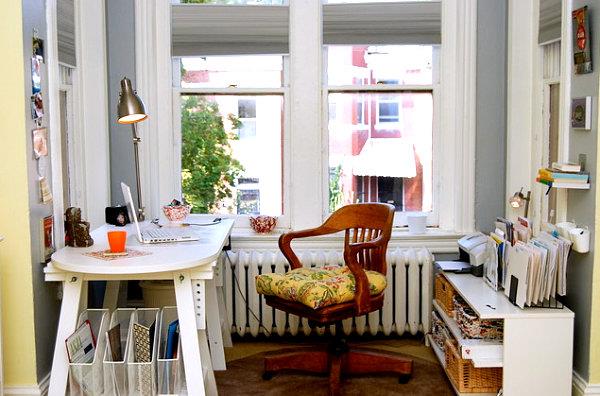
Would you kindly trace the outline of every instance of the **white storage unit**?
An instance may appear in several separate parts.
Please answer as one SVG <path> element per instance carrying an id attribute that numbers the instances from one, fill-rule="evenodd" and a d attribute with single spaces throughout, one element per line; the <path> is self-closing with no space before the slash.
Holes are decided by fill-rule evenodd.
<path id="1" fill-rule="evenodd" d="M 458 274 L 444 273 L 444 275 L 460 296 L 465 300 L 481 319 L 501 319 L 504 323 L 504 337 L 501 343 L 496 341 L 468 339 L 464 339 L 454 319 L 449 316 L 434 299 L 434 307 L 453 335 L 457 339 L 462 357 L 471 359 L 475 367 L 503 367 L 503 396 L 518 396 L 526 394 L 530 396 L 563 396 L 571 393 L 574 313 L 566 307 L 562 309 L 540 308 L 529 308 L 521 309 L 511 304 L 503 293 L 494 291 L 479 278 L 466 274 Z M 432 348 L 440 361 L 445 366 L 444 351 L 431 341 Z M 464 395 L 475 395 L 473 392 Z"/>

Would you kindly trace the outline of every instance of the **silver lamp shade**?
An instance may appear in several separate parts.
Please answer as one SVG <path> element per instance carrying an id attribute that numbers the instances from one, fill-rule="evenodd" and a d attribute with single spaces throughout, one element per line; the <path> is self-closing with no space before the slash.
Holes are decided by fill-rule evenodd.
<path id="1" fill-rule="evenodd" d="M 119 98 L 117 112 L 118 110 L 118 115 L 117 122 L 123 124 L 130 124 L 139 122 L 145 120 L 148 116 L 146 113 L 144 104 L 132 87 L 131 81 L 127 78 L 123 78 L 121 81 L 121 90 Z"/>

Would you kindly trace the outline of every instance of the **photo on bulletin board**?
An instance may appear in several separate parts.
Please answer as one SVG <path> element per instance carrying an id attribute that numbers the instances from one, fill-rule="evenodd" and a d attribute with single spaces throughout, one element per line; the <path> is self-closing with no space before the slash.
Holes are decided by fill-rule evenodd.
<path id="1" fill-rule="evenodd" d="M 40 38 L 36 37 L 35 36 L 32 40 L 32 45 L 33 55 L 37 56 L 42 59 L 41 60 L 43 63 L 44 59 L 44 40 Z"/>
<path id="2" fill-rule="evenodd" d="M 573 98 L 571 105 L 571 127 L 578 129 L 591 130 L 591 96 L 580 98 Z"/>
<path id="3" fill-rule="evenodd" d="M 40 196 L 40 200 L 42 204 L 48 204 L 52 202 L 53 200 L 52 192 L 51 191 L 50 186 L 47 180 L 44 176 L 40 176 L 38 180 L 39 184 Z"/>
<path id="4" fill-rule="evenodd" d="M 41 219 L 41 234 L 42 238 L 41 253 L 41 257 L 43 262 L 45 263 L 49 261 L 54 250 L 53 233 L 53 224 L 54 226 L 53 216 L 48 216 Z"/>
<path id="5" fill-rule="evenodd" d="M 47 138 L 47 128 L 37 128 L 32 131 L 33 139 L 33 148 L 35 159 L 48 155 Z"/>
<path id="6" fill-rule="evenodd" d="M 38 119 L 44 116 L 43 100 L 42 97 L 40 93 L 37 93 L 32 96 L 31 97 L 31 108 L 32 118 L 34 119 Z"/>
<path id="7" fill-rule="evenodd" d="M 41 65 L 43 62 L 43 58 L 39 56 L 35 55 L 31 58 L 31 68 L 32 90 L 32 94 L 35 94 L 41 92 Z"/>
<path id="8" fill-rule="evenodd" d="M 573 50 L 575 74 L 585 74 L 592 72 L 591 45 L 590 40 L 591 39 L 589 27 L 589 15 L 587 6 L 577 9 L 572 12 L 573 40 Z"/>

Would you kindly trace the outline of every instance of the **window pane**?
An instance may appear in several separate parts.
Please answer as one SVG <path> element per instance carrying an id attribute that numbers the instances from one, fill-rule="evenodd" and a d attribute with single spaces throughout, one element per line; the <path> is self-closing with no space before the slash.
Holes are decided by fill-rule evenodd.
<path id="1" fill-rule="evenodd" d="M 282 215 L 282 145 L 283 95 L 244 96 L 240 95 L 183 95 L 182 100 L 182 188 L 185 199 L 192 204 L 194 213 L 245 214 L 257 214 Z"/>
<path id="2" fill-rule="evenodd" d="M 415 93 L 396 92 L 392 94 L 338 93 L 329 94 L 329 108 L 335 110 L 329 114 L 329 206 L 332 211 L 345 204 L 356 202 L 387 202 L 395 205 L 397 211 L 431 211 L 433 199 L 432 164 L 432 141 L 433 97 L 431 92 Z M 356 116 L 357 103 L 363 103 L 364 115 L 361 123 Z"/>
<path id="3" fill-rule="evenodd" d="M 217 4 L 240 5 L 282 5 L 287 4 L 287 0 L 172 0 L 171 2 L 175 4 Z"/>
<path id="4" fill-rule="evenodd" d="M 327 46 L 328 76 L 328 82 L 329 86 L 342 85 L 405 84 L 410 85 L 433 85 L 432 63 L 433 46 L 421 45 L 354 46 L 332 46 Z"/>
<path id="5" fill-rule="evenodd" d="M 400 2 L 419 1 L 423 2 L 432 1 L 438 1 L 436 0 L 323 0 L 323 3 L 329 4 L 350 3 L 380 3 L 385 2 L 383 3 Z"/>
<path id="6" fill-rule="evenodd" d="M 243 88 L 276 88 L 282 86 L 283 66 L 283 57 L 279 55 L 246 55 L 242 56 L 220 56 L 198 57 L 187 57 L 181 58 L 181 88 L 200 88 L 204 87 L 217 88 L 223 88 L 233 86 Z"/>

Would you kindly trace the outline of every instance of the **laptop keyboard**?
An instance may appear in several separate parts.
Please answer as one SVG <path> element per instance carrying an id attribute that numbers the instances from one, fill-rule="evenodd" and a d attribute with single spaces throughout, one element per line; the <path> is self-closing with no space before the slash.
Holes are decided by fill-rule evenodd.
<path id="1" fill-rule="evenodd" d="M 188 231 L 180 230 L 176 230 L 170 229 L 166 230 L 161 228 L 154 229 L 148 229 L 143 231 L 142 234 L 145 240 L 149 240 L 152 242 L 161 242 L 191 239 L 191 235 Z"/>

